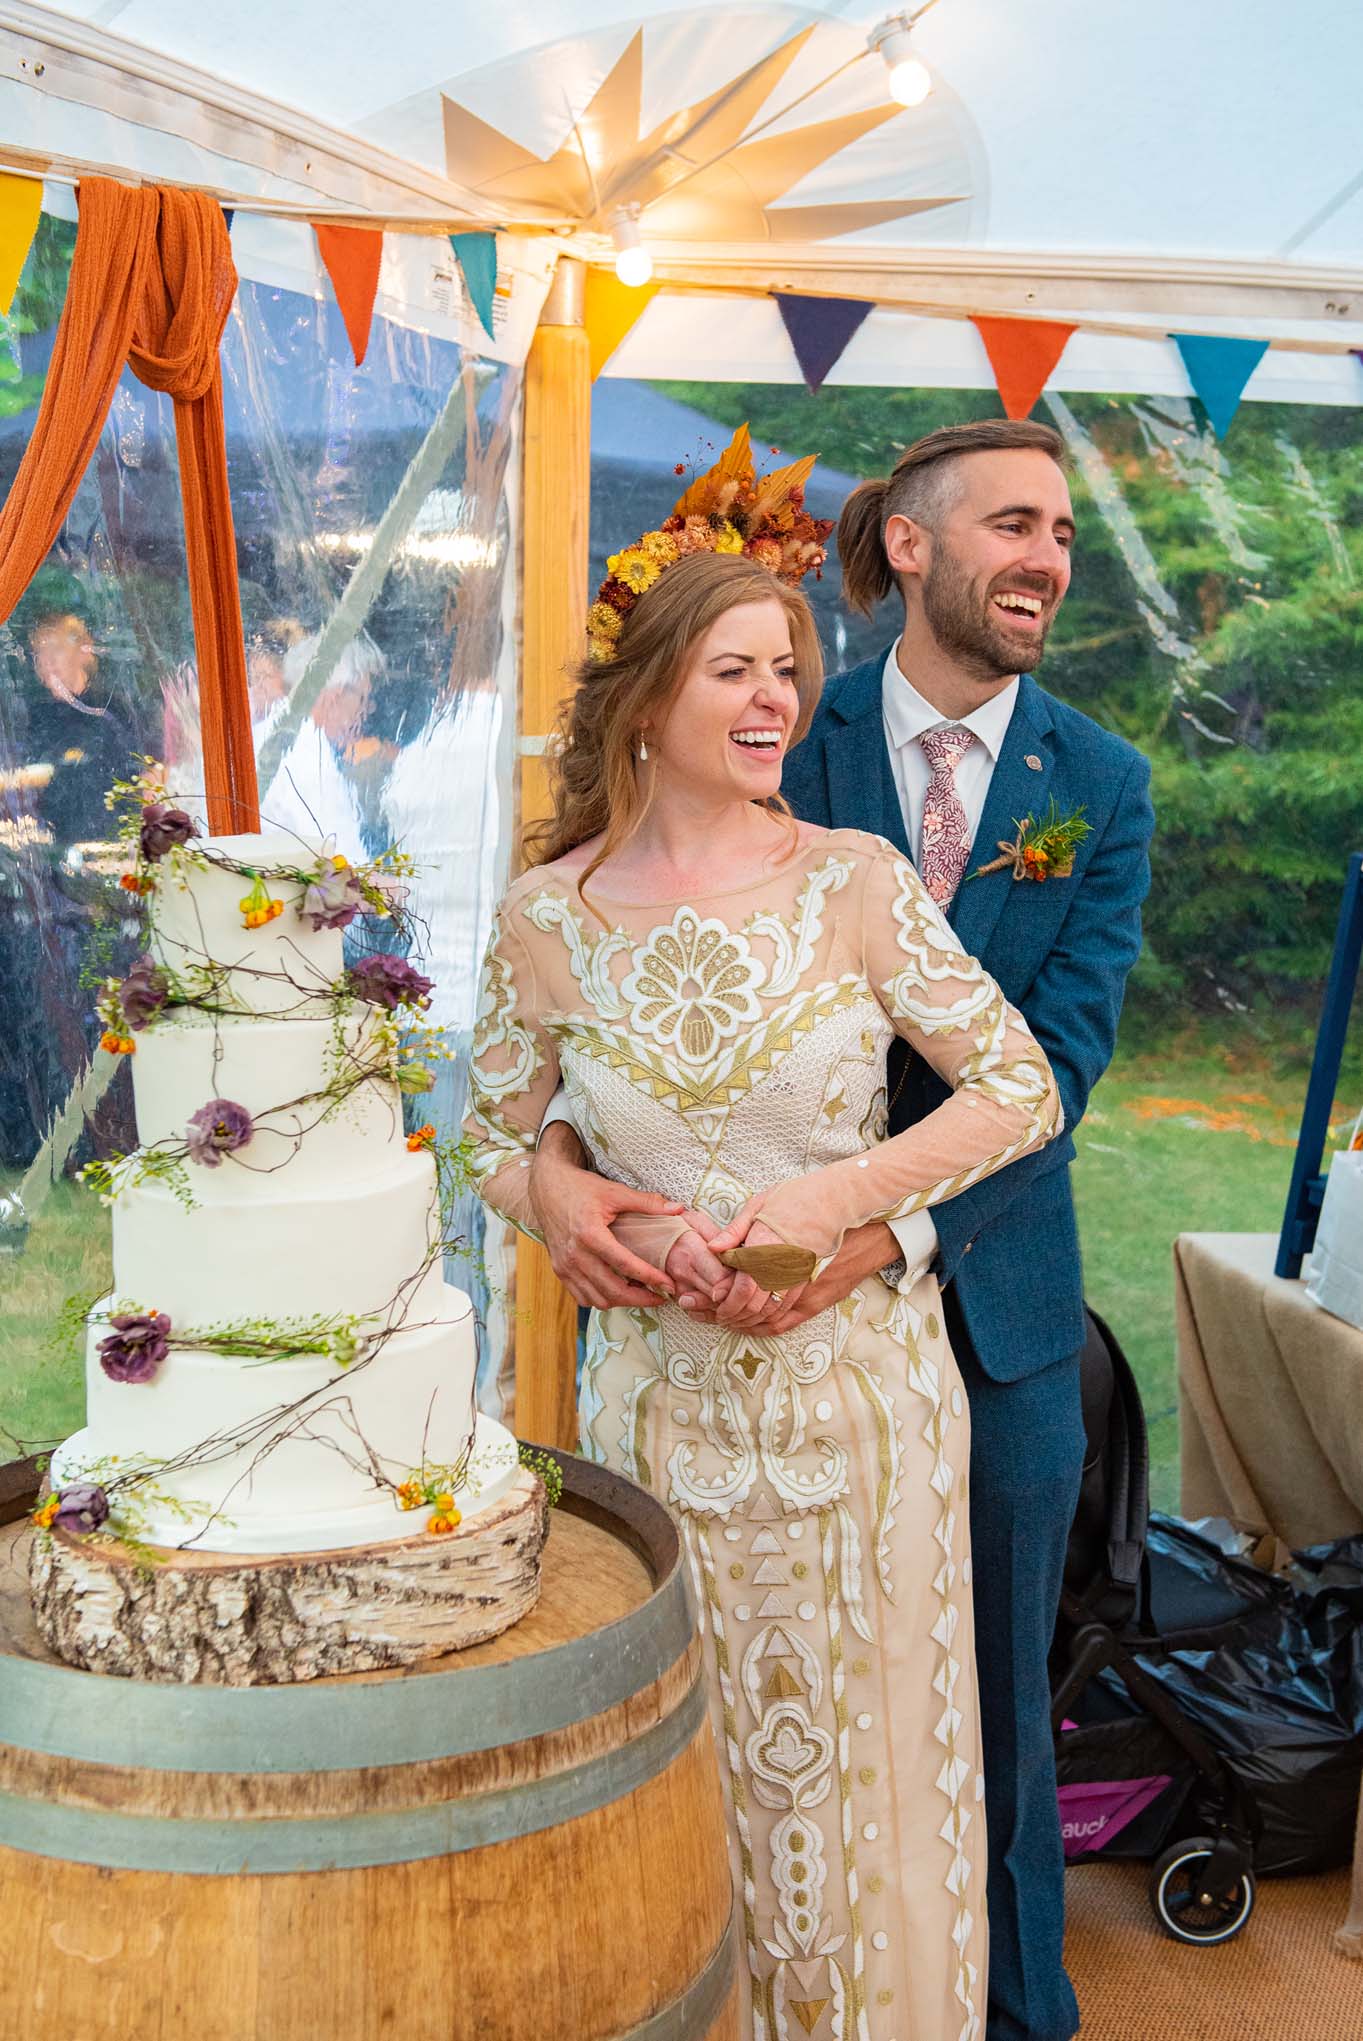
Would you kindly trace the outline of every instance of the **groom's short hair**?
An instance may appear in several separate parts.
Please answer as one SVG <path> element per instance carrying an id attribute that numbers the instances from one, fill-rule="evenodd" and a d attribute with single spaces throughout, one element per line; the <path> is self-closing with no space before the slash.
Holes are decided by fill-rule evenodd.
<path id="1" fill-rule="evenodd" d="M 960 457 L 986 451 L 1036 450 L 1045 453 L 1065 471 L 1071 465 L 1063 438 L 1051 427 L 1028 420 L 991 419 L 943 428 L 928 434 L 905 449 L 887 478 L 865 481 L 849 496 L 839 519 L 837 537 L 845 601 L 869 616 L 879 601 L 893 590 L 896 578 L 885 553 L 884 536 L 888 520 L 897 514 L 935 531 L 955 503 L 961 486 Z"/>

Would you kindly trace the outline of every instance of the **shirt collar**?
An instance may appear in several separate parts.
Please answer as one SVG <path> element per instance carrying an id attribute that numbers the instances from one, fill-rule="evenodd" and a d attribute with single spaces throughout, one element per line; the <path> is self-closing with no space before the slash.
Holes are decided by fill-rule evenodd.
<path id="1" fill-rule="evenodd" d="M 1020 682 L 1016 676 L 1004 690 L 956 723 L 921 696 L 904 675 L 897 662 L 899 640 L 895 641 L 884 664 L 882 687 L 884 718 L 891 744 L 900 750 L 934 728 L 959 726 L 972 732 L 996 763 L 1015 707 Z"/>

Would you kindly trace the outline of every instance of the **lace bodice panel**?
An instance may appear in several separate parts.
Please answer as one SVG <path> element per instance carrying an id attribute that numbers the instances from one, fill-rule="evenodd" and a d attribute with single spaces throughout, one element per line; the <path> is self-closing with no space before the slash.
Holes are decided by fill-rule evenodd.
<path id="1" fill-rule="evenodd" d="M 952 1195 L 1059 1131 L 1060 1106 L 1046 1060 L 1021 1017 L 958 941 L 909 864 L 879 839 L 851 830 L 814 837 L 763 885 L 690 903 L 639 907 L 598 900 L 603 926 L 553 867 L 524 874 L 502 901 L 488 953 L 473 1058 L 468 1124 L 482 1196 L 524 1230 L 535 1231 L 528 1195 L 529 1166 L 544 1110 L 561 1078 L 599 1171 L 727 1219 L 756 1191 L 769 1191 L 762 1219 L 784 1238 L 828 1255 L 849 1226 L 905 1213 Z M 912 1130 L 885 1141 L 884 1055 L 894 1032 L 903 1035 L 953 1087 L 953 1097 Z"/>

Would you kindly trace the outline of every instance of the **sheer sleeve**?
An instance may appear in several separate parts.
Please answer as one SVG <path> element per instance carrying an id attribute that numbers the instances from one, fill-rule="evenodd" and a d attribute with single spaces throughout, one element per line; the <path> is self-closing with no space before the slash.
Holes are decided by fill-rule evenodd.
<path id="1" fill-rule="evenodd" d="M 539 1240 L 529 1197 L 529 1175 L 544 1112 L 559 1083 L 559 1065 L 554 1043 L 538 1019 L 538 998 L 533 962 L 503 903 L 497 911 L 483 968 L 478 1019 L 472 1041 L 469 1104 L 463 1132 L 472 1147 L 471 1166 L 475 1187 L 484 1201 L 522 1231 Z"/>
<path id="2" fill-rule="evenodd" d="M 1056 1136 L 1064 1120 L 1049 1063 L 1021 1016 L 978 962 L 966 953 L 909 863 L 887 848 L 868 873 L 863 902 L 862 952 L 867 979 L 892 1025 L 953 1089 L 953 1096 L 914 1126 L 868 1150 L 777 1186 L 763 1202 L 759 1217 L 777 1236 L 825 1257 L 835 1252 L 846 1230 L 872 1221 L 895 1219 L 946 1200 Z"/>

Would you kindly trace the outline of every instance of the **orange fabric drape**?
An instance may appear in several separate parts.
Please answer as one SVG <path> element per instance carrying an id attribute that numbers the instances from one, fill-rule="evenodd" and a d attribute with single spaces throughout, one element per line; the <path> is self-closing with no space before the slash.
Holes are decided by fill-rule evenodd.
<path id="1" fill-rule="evenodd" d="M 215 833 L 258 830 L 259 818 L 233 526 L 227 476 L 219 344 L 238 282 L 221 209 L 204 194 L 159 187 L 134 188 L 92 177 L 78 187 L 79 223 L 68 290 L 35 428 L 0 517 L 0 622 L 8 618 L 55 540 L 96 446 L 125 361 L 148 387 L 167 392 L 174 400 L 191 605 L 194 625 L 209 828 Z"/>

